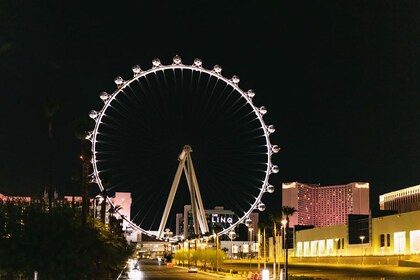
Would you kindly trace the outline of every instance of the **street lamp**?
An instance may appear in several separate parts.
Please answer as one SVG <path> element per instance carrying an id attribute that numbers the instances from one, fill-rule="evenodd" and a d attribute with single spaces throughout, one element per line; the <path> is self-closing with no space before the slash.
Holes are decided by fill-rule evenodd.
<path id="1" fill-rule="evenodd" d="M 338 255 L 339 245 L 340 239 L 338 238 L 336 238 L 334 239 L 335 243 L 334 241 L 335 249 L 335 253 L 337 258 L 336 262 L 337 261 L 338 264 L 338 259 L 339 253 Z"/>
<path id="2" fill-rule="evenodd" d="M 365 236 L 361 236 L 358 238 L 360 238 L 362 246 L 362 263 L 363 265 L 363 261 L 364 251 L 363 242 L 365 238 Z"/>
<path id="3" fill-rule="evenodd" d="M 287 223 L 288 223 L 286 219 L 283 219 L 281 222 L 283 228 L 284 238 L 285 257 L 285 263 L 284 267 L 285 271 L 285 279 L 288 280 L 288 242 L 287 227 Z"/>
<path id="4" fill-rule="evenodd" d="M 233 230 L 229 232 L 229 237 L 231 241 L 231 270 L 230 268 L 231 272 L 232 274 L 232 268 L 233 252 L 233 241 L 236 237 L 236 234 L 234 230 Z"/>
<path id="5" fill-rule="evenodd" d="M 252 224 L 248 229 L 249 233 L 249 253 L 250 265 L 250 269 L 251 271 L 251 267 L 252 251 L 252 246 L 253 238 L 252 234 L 253 230 Z"/>

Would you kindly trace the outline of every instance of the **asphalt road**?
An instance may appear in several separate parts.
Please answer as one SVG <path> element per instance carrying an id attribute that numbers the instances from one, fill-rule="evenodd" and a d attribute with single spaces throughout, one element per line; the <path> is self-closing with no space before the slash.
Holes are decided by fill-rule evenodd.
<path id="1" fill-rule="evenodd" d="M 420 268 L 407 268 L 391 266 L 372 266 L 318 265 L 309 265 L 311 264 L 300 265 L 294 264 L 289 266 L 289 273 L 296 276 L 302 275 L 316 277 L 321 279 L 336 280 L 411 280 L 420 279 Z M 178 266 L 170 267 L 160 263 L 156 260 L 142 260 L 139 265 L 139 270 L 133 270 L 134 264 L 130 262 L 127 266 L 129 269 L 117 280 L 123 280 L 134 279 L 138 280 L 171 279 L 193 279 L 197 280 L 216 279 L 232 279 L 243 280 L 247 277 L 229 277 L 229 275 L 219 275 L 201 272 L 195 273 L 188 273 L 187 268 L 177 267 Z M 246 271 L 257 272 L 257 264 L 243 264 L 234 263 L 231 268 L 238 271 Z M 271 276 L 272 264 L 266 264 Z M 228 268 L 232 265 L 228 263 L 224 263 L 221 267 Z"/>
<path id="2" fill-rule="evenodd" d="M 223 278 L 227 279 L 222 275 L 219 276 L 214 274 L 200 272 L 196 273 L 189 273 L 187 268 L 183 268 L 175 266 L 173 267 L 169 267 L 163 264 L 159 264 L 159 262 L 155 260 L 142 260 L 138 267 L 140 269 L 133 269 L 135 264 L 131 263 L 128 264 L 128 268 L 125 273 L 122 274 L 118 280 L 125 280 L 129 279 L 136 280 L 154 280 L 161 279 L 159 280 L 170 279 L 182 279 L 189 280 L 187 279 L 203 280 Z"/>
<path id="3" fill-rule="evenodd" d="M 289 274 L 297 276 L 302 275 L 316 277 L 323 279 L 334 280 L 415 280 L 420 279 L 420 268 L 408 267 L 361 265 L 339 265 L 317 264 L 298 264 L 294 263 L 289 265 Z M 231 268 L 238 271 L 257 271 L 258 269 L 257 264 L 241 263 L 242 264 L 234 263 L 231 265 L 226 262 L 223 265 L 224 268 Z M 270 263 L 265 266 L 270 272 L 270 276 L 272 272 L 272 263 Z M 263 269 L 263 265 L 261 264 L 260 268 Z"/>

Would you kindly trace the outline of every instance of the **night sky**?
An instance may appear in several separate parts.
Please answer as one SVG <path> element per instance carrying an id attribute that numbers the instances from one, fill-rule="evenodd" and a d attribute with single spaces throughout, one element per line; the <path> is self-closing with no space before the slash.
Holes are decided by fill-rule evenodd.
<path id="1" fill-rule="evenodd" d="M 420 184 L 420 3 L 415 1 L 219 1 L 172 1 L 157 3 L 117 2 L 79 5 L 73 1 L 28 1 L 0 1 L 0 123 L 2 130 L 0 134 L 0 192 L 9 195 L 41 195 L 48 180 L 48 137 L 44 106 L 49 99 L 55 99 L 60 106 L 54 118 L 54 184 L 61 195 L 80 194 L 80 187 L 71 181 L 72 174 L 80 169 L 80 143 L 74 135 L 73 122 L 78 118 L 87 117 L 90 110 L 103 108 L 98 95 L 103 90 L 111 92 L 115 89 L 114 76 L 131 77 L 131 66 L 138 64 L 144 69 L 150 68 L 152 59 L 158 57 L 167 65 L 177 53 L 185 64 L 192 64 L 194 58 L 201 58 L 206 69 L 220 63 L 226 77 L 239 75 L 241 89 L 253 88 L 256 92 L 254 103 L 269 108 L 265 121 L 276 126 L 276 133 L 270 137 L 272 142 L 283 149 L 272 158 L 281 171 L 270 179 L 277 191 L 267 197 L 268 212 L 280 210 L 282 182 L 294 181 L 332 185 L 363 181 L 371 183 L 371 209 L 378 209 L 378 196 L 387 192 Z"/>

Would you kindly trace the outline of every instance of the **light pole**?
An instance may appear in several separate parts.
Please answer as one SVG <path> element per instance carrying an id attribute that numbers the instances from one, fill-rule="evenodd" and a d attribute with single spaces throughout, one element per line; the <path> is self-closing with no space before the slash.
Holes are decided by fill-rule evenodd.
<path id="1" fill-rule="evenodd" d="M 236 234 L 234 230 L 233 230 L 229 232 L 229 237 L 231 241 L 231 266 L 230 271 L 232 275 L 232 268 L 233 252 L 233 239 L 237 238 L 236 237 Z"/>
<path id="2" fill-rule="evenodd" d="M 276 279 L 276 257 L 277 253 L 276 246 L 276 237 L 277 233 L 276 224 L 277 223 L 273 222 L 273 258 L 273 279 Z"/>
<path id="3" fill-rule="evenodd" d="M 365 236 L 361 236 L 358 238 L 360 238 L 362 246 L 362 265 L 363 263 L 364 251 L 363 242 L 365 238 Z"/>
<path id="4" fill-rule="evenodd" d="M 263 254 L 264 260 L 264 270 L 266 270 L 266 261 L 267 263 L 266 256 L 266 230 L 264 226 L 263 233 L 263 248 L 264 256 Z"/>
<path id="5" fill-rule="evenodd" d="M 288 242 L 287 225 L 287 220 L 283 219 L 281 222 L 283 227 L 284 236 L 284 240 L 285 256 L 285 267 L 284 265 L 285 271 L 285 279 L 288 280 Z"/>
<path id="6" fill-rule="evenodd" d="M 337 262 L 338 264 L 338 257 L 339 253 L 338 255 L 339 241 L 340 239 L 338 238 L 336 238 L 334 239 L 335 243 L 335 255 L 336 253 Z"/>
<path id="7" fill-rule="evenodd" d="M 252 224 L 248 229 L 249 233 L 249 254 L 250 264 L 249 262 L 250 266 L 250 270 L 251 270 L 251 266 L 252 252 L 252 246 L 253 238 L 252 234 L 253 230 Z"/>
<path id="8" fill-rule="evenodd" d="M 261 232 L 259 227 L 258 229 L 257 240 L 257 244 L 256 248 L 257 252 L 258 270 L 259 273 L 260 271 L 260 263 L 261 253 L 260 255 L 261 251 L 260 249 L 261 239 Z"/>
<path id="9" fill-rule="evenodd" d="M 218 257 L 219 243 L 218 235 L 216 232 L 215 236 L 216 244 L 216 274 L 218 274 L 219 265 L 218 261 Z"/>

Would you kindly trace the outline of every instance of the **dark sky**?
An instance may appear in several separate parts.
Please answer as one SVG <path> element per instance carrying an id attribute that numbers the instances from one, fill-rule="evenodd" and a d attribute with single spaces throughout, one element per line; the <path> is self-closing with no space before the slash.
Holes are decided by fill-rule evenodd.
<path id="1" fill-rule="evenodd" d="M 281 169 L 271 180 L 278 190 L 267 199 L 269 211 L 279 210 L 281 182 L 295 181 L 331 185 L 360 181 L 371 182 L 371 208 L 378 208 L 378 194 L 420 184 L 420 3 L 416 1 L 231 1 L 158 1 L 106 2 L 77 4 L 73 1 L 0 1 L 0 119 L 2 131 L 0 135 L 0 192 L 11 195 L 40 195 L 47 183 L 48 166 L 47 155 L 47 124 L 44 114 L 44 104 L 51 97 L 61 105 L 54 118 L 54 183 L 61 194 L 81 191 L 70 181 L 73 171 L 79 169 L 80 142 L 74 136 L 72 122 L 77 118 L 86 117 L 91 109 L 100 109 L 102 104 L 97 94 L 104 90 L 112 92 L 115 88 L 113 77 L 130 75 L 132 65 L 138 64 L 145 69 L 151 68 L 151 59 L 158 57 L 167 65 L 175 54 L 179 54 L 185 63 L 192 63 L 195 57 L 201 58 L 206 69 L 220 63 L 226 76 L 239 75 L 241 88 L 253 88 L 257 93 L 254 103 L 268 107 L 266 122 L 276 126 L 276 132 L 270 139 L 283 150 L 272 159 Z"/>

